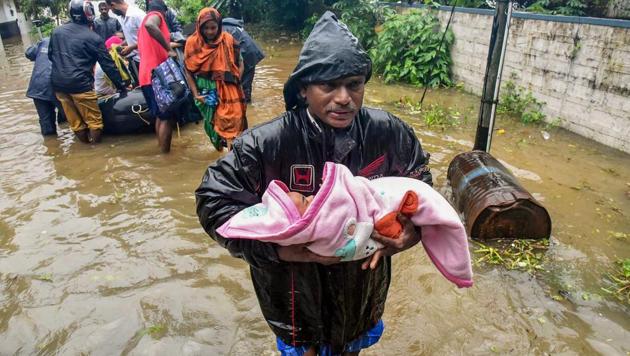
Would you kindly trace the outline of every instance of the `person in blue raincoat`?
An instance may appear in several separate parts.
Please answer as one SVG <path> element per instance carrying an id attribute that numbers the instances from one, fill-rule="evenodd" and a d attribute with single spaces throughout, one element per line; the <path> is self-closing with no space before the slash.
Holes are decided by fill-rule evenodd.
<path id="1" fill-rule="evenodd" d="M 265 56 L 262 50 L 258 45 L 245 30 L 243 21 L 230 17 L 222 19 L 222 27 L 224 31 L 229 32 L 240 46 L 241 50 L 241 55 L 243 59 L 244 69 L 241 79 L 241 83 L 244 93 L 246 102 L 250 104 L 251 100 L 252 85 L 255 73 L 255 67 Z"/>
<path id="2" fill-rule="evenodd" d="M 57 131 L 56 122 L 61 123 L 67 121 L 60 103 L 56 98 L 51 85 L 51 63 L 47 55 L 49 43 L 49 38 L 47 37 L 26 49 L 25 56 L 31 61 L 35 61 L 26 96 L 33 99 L 39 118 L 40 127 L 42 135 L 46 136 L 51 135 L 56 135 Z"/>

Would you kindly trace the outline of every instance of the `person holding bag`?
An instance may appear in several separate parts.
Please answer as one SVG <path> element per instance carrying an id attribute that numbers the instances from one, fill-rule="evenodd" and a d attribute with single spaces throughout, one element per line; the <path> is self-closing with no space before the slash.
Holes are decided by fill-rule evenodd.
<path id="1" fill-rule="evenodd" d="M 222 30 L 220 13 L 214 8 L 209 7 L 201 10 L 198 16 L 195 32 L 187 39 L 185 49 L 185 62 L 186 76 L 197 106 L 204 117 L 204 127 L 214 147 L 220 151 L 226 146 L 231 149 L 232 141 L 247 128 L 245 97 L 241 85 L 241 77 L 244 69 L 240 55 L 240 49 L 239 45 L 230 34 Z"/>
<path id="2" fill-rule="evenodd" d="M 164 112 L 160 111 L 157 101 L 155 92 L 152 87 L 152 73 L 154 69 L 167 60 L 169 56 L 173 57 L 177 57 L 176 52 L 172 49 L 169 41 L 170 35 L 165 18 L 167 7 L 162 0 L 152 0 L 149 6 L 147 15 L 142 22 L 138 32 L 138 50 L 140 55 L 139 80 L 140 85 L 150 111 L 156 119 L 155 128 L 159 146 L 162 152 L 166 153 L 170 152 L 173 128 L 177 119 L 173 113 L 175 111 Z"/>

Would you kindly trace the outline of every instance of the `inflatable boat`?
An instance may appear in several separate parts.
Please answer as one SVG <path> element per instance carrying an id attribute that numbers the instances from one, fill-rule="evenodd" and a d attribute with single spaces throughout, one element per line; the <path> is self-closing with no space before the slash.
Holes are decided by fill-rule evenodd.
<path id="1" fill-rule="evenodd" d="M 149 111 L 143 94 L 140 88 L 137 88 L 128 92 L 126 96 L 121 97 L 118 93 L 111 96 L 105 97 L 99 99 L 99 105 L 103 118 L 103 132 L 106 134 L 120 135 L 121 134 L 136 134 L 154 131 L 155 119 Z"/>
<path id="2" fill-rule="evenodd" d="M 121 97 L 118 93 L 111 96 L 100 98 L 98 102 L 103 117 L 104 133 L 110 135 L 139 134 L 143 133 L 154 132 L 155 118 L 149 111 L 142 91 L 139 87 L 127 92 L 126 96 Z M 197 109 L 191 96 L 181 110 L 181 114 L 178 118 L 178 123 L 181 125 L 191 122 L 197 122 L 202 119 L 201 115 Z"/>

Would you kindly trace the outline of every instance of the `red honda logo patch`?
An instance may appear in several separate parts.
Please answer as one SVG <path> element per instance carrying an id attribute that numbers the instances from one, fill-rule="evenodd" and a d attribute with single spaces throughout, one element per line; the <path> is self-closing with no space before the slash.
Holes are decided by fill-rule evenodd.
<path id="1" fill-rule="evenodd" d="M 311 193 L 314 192 L 314 165 L 309 165 L 296 164 L 291 166 L 291 172 L 290 185 L 289 187 L 292 191 L 307 192 Z"/>

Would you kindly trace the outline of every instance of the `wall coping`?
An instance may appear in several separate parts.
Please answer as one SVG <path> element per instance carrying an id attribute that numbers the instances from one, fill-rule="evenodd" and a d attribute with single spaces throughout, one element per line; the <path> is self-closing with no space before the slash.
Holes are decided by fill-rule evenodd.
<path id="1" fill-rule="evenodd" d="M 573 16 L 551 15 L 514 11 L 512 17 L 515 18 L 566 23 L 573 23 L 622 28 L 630 28 L 630 20 L 600 18 Z M 459 7 L 455 7 L 455 12 L 475 14 L 490 16 L 494 16 L 494 10 L 490 9 L 486 9 Z M 419 8 L 430 8 L 427 5 L 415 3 L 411 4 L 401 3 L 390 3 L 380 2 L 381 5 L 398 7 Z M 452 6 L 438 6 L 438 10 L 451 12 Z"/>

